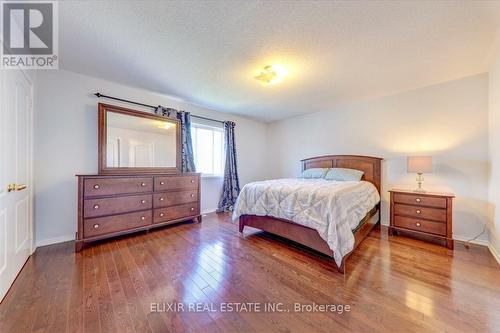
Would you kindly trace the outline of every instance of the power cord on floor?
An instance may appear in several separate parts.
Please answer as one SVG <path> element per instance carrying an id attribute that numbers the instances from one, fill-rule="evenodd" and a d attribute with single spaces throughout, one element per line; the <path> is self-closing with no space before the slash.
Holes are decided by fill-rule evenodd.
<path id="1" fill-rule="evenodd" d="M 470 247 L 470 243 L 475 240 L 482 235 L 483 235 L 486 230 L 486 224 L 484 224 L 481 233 L 480 233 L 474 237 L 470 239 L 465 241 L 464 243 L 464 247 L 467 249 L 471 248 Z"/>

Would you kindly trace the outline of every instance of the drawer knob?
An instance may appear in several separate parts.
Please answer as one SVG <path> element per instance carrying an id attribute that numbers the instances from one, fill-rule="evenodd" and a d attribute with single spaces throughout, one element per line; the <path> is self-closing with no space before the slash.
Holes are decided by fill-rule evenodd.
<path id="1" fill-rule="evenodd" d="M 191 179 L 191 183 L 194 183 L 196 181 L 193 179 Z"/>
<path id="2" fill-rule="evenodd" d="M 162 181 L 161 180 L 160 185 L 165 185 L 165 183 L 166 182 Z"/>
<path id="3" fill-rule="evenodd" d="M 159 216 L 162 217 L 166 214 L 163 213 L 160 213 Z"/>
<path id="4" fill-rule="evenodd" d="M 95 204 L 93 208 L 95 209 L 99 209 L 100 206 L 96 204 L 96 206 Z"/>
<path id="5" fill-rule="evenodd" d="M 99 224 L 94 224 L 93 227 L 94 229 L 98 229 L 99 228 Z"/>
<path id="6" fill-rule="evenodd" d="M 421 210 L 418 210 L 417 208 L 416 212 L 417 214 L 421 214 Z"/>
<path id="7" fill-rule="evenodd" d="M 97 184 L 95 186 L 94 184 L 94 189 L 99 189 L 100 186 Z"/>
<path id="8" fill-rule="evenodd" d="M 416 198 L 415 201 L 417 202 L 421 202 L 421 199 L 420 198 Z"/>
<path id="9" fill-rule="evenodd" d="M 194 211 L 194 208 L 192 207 L 189 209 L 192 211 Z"/>
<path id="10" fill-rule="evenodd" d="M 146 203 L 146 200 L 141 200 L 141 203 L 144 204 Z"/>
<path id="11" fill-rule="evenodd" d="M 191 194 L 191 197 L 194 198 L 196 196 L 193 194 Z"/>
<path id="12" fill-rule="evenodd" d="M 416 226 L 419 227 L 421 226 L 421 223 L 420 222 L 416 222 Z"/>
<path id="13" fill-rule="evenodd" d="M 160 201 L 164 201 L 164 198 L 162 197 L 159 198 Z"/>
<path id="14" fill-rule="evenodd" d="M 141 220 L 145 220 L 145 216 L 141 216 L 140 220 L 141 218 Z"/>
<path id="15" fill-rule="evenodd" d="M 142 187 L 146 186 L 146 184 L 147 183 L 143 182 L 141 184 Z"/>

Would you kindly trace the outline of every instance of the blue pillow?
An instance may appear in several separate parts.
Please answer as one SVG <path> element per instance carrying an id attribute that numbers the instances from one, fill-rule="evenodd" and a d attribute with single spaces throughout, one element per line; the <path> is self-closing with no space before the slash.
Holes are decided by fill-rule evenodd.
<path id="1" fill-rule="evenodd" d="M 363 171 L 353 169 L 343 168 L 334 168 L 329 170 L 325 177 L 326 180 L 347 181 L 360 181 L 364 173 Z"/>
<path id="2" fill-rule="evenodd" d="M 311 168 L 303 171 L 301 175 L 301 178 L 312 179 L 320 178 L 324 178 L 327 173 L 329 169 L 330 168 Z"/>

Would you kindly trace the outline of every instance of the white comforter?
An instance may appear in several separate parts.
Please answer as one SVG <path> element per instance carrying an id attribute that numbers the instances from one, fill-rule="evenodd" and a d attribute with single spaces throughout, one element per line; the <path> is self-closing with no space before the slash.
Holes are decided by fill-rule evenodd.
<path id="1" fill-rule="evenodd" d="M 333 251 L 335 262 L 340 266 L 343 257 L 353 250 L 354 244 L 354 236 L 352 230 L 356 228 L 361 220 L 381 199 L 374 185 L 365 181 L 332 181 L 321 179 L 277 179 L 246 184 L 239 195 L 233 214 L 233 221 L 237 221 L 241 215 L 249 215 L 270 216 L 289 220 L 294 222 L 317 230 L 319 234 L 328 244 Z"/>

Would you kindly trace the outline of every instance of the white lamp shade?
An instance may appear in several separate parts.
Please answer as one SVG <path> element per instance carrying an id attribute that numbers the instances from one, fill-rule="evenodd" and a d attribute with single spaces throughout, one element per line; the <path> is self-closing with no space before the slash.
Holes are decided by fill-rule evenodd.
<path id="1" fill-rule="evenodd" d="M 428 173 L 432 172 L 432 157 L 430 156 L 411 156 L 407 158 L 407 172 L 410 173 Z"/>

